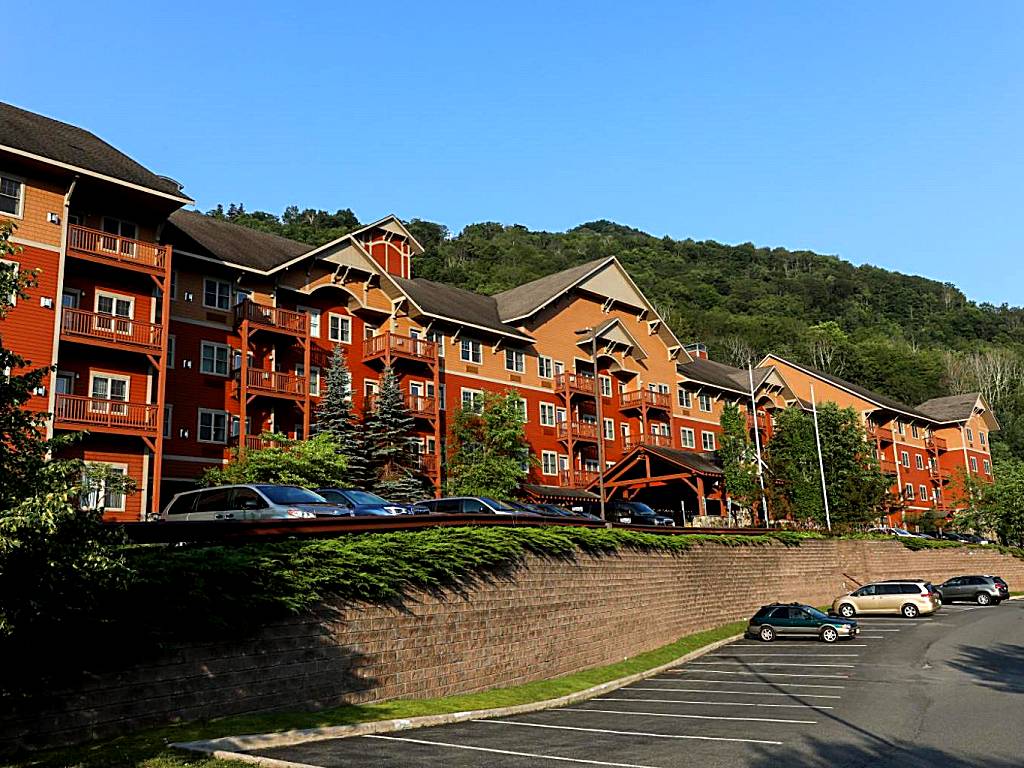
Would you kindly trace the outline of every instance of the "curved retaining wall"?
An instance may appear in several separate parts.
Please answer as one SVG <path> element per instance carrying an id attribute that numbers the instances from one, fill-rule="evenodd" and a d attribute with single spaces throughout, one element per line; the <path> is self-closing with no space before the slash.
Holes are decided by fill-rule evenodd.
<path id="1" fill-rule="evenodd" d="M 519 684 L 609 663 L 670 643 L 681 636 L 743 618 L 764 602 L 797 600 L 821 605 L 858 583 L 885 578 L 914 577 L 939 581 L 960 573 L 999 573 L 1016 590 L 1024 589 L 1024 561 L 982 548 L 912 551 L 895 542 L 809 541 L 799 546 L 728 547 L 709 543 L 677 555 L 628 552 L 597 556 L 582 555 L 573 561 L 531 558 L 513 573 L 444 594 L 411 593 L 399 606 L 345 605 L 327 607 L 317 616 L 266 627 L 259 636 L 241 642 L 191 645 L 177 648 L 146 664 L 116 673 L 87 674 L 81 686 L 0 711 L 0 745 L 38 747 L 121 734 L 140 727 L 260 711 L 312 709 L 395 698 L 426 698 Z"/>

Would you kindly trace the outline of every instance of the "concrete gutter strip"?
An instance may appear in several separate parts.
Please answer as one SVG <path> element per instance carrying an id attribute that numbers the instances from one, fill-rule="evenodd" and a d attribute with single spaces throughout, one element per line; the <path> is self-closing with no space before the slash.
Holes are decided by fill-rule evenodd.
<path id="1" fill-rule="evenodd" d="M 386 733 L 463 722 L 468 720 L 510 716 L 560 707 L 584 701 L 651 677 L 743 638 L 743 634 L 737 634 L 702 647 L 664 664 L 580 691 L 552 699 L 505 707 L 358 723 L 353 725 L 329 726 L 272 733 L 235 736 L 206 740 L 170 744 L 174 748 L 228 760 L 239 760 L 270 768 L 317 768 L 313 766 L 261 757 L 237 751 L 276 748 L 323 740 L 330 740 Z"/>

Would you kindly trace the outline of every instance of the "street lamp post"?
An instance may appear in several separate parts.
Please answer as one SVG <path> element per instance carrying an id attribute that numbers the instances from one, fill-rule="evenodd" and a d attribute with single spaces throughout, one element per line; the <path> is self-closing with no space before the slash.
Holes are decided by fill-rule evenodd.
<path id="1" fill-rule="evenodd" d="M 594 390 L 596 406 L 597 436 L 598 470 L 600 516 L 602 520 L 606 519 L 605 508 L 605 497 L 604 474 L 605 467 L 604 448 L 604 430 L 602 404 L 597 358 L 597 331 L 592 326 L 574 331 L 576 335 L 584 335 L 589 333 L 591 337 L 591 359 L 594 375 Z"/>

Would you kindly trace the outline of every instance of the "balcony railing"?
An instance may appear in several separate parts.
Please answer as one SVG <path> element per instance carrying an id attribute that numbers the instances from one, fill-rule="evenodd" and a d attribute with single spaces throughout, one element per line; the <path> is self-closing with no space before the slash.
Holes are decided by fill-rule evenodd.
<path id="1" fill-rule="evenodd" d="M 888 459 L 879 459 L 880 468 L 883 473 L 889 475 L 896 475 L 898 471 L 896 462 Z"/>
<path id="2" fill-rule="evenodd" d="M 570 439 L 577 440 L 596 441 L 598 438 L 598 427 L 596 423 L 575 421 L 571 422 L 562 421 L 557 424 L 557 438 L 561 440 Z"/>
<path id="3" fill-rule="evenodd" d="M 246 434 L 244 442 L 245 448 L 249 450 L 259 450 L 269 448 L 283 447 L 283 444 L 278 441 L 258 435 L 252 435 Z"/>
<path id="4" fill-rule="evenodd" d="M 559 486 L 567 488 L 585 488 L 598 479 L 598 475 L 597 471 L 573 469 L 568 470 L 562 470 L 559 474 Z"/>
<path id="5" fill-rule="evenodd" d="M 363 362 L 379 358 L 396 357 L 432 363 L 436 362 L 438 357 L 436 343 L 425 339 L 421 339 L 390 332 L 384 332 L 363 341 Z"/>
<path id="6" fill-rule="evenodd" d="M 671 405 L 670 394 L 644 389 L 622 392 L 620 398 L 620 410 L 648 407 L 652 407 L 664 410 L 670 409 Z"/>
<path id="7" fill-rule="evenodd" d="M 291 397 L 302 397 L 306 395 L 307 378 L 290 373 L 254 368 L 249 368 L 247 372 L 246 385 L 250 393 L 259 394 L 281 395 Z"/>
<path id="8" fill-rule="evenodd" d="M 411 416 L 423 418 L 434 418 L 436 414 L 435 406 L 436 402 L 435 398 L 426 396 L 406 394 L 402 394 L 402 403 Z M 367 411 L 373 411 L 376 407 L 376 401 L 379 393 L 369 393 L 366 397 L 365 403 Z"/>
<path id="9" fill-rule="evenodd" d="M 948 447 L 947 441 L 943 438 L 933 435 L 931 435 L 926 438 L 926 444 L 928 448 L 934 451 L 945 451 Z"/>
<path id="10" fill-rule="evenodd" d="M 280 331 L 291 334 L 303 335 L 307 332 L 308 320 L 307 314 L 261 304 L 248 299 L 244 299 L 234 307 L 235 322 L 237 326 L 247 319 L 253 325 L 261 328 Z"/>
<path id="11" fill-rule="evenodd" d="M 770 417 L 765 413 L 759 411 L 756 417 L 758 431 L 765 431 L 770 423 Z M 753 429 L 755 421 L 753 414 L 748 412 L 746 415 L 746 421 L 747 429 Z"/>
<path id="12" fill-rule="evenodd" d="M 951 471 L 937 467 L 933 467 L 929 466 L 928 470 L 931 478 L 936 481 L 947 481 L 951 479 Z"/>
<path id="13" fill-rule="evenodd" d="M 436 474 L 437 464 L 437 455 L 433 453 L 421 453 L 415 455 L 416 461 L 416 468 L 423 474 L 430 476 Z"/>
<path id="14" fill-rule="evenodd" d="M 593 396 L 596 391 L 596 381 L 594 376 L 585 374 L 573 373 L 561 373 L 556 376 L 555 381 L 555 385 L 556 389 L 564 394 L 584 394 Z"/>
<path id="15" fill-rule="evenodd" d="M 145 242 L 71 224 L 68 228 L 68 250 L 73 254 L 82 254 L 91 259 L 97 259 L 140 268 L 153 273 L 161 273 L 165 271 L 170 250 L 168 246 Z"/>
<path id="16" fill-rule="evenodd" d="M 669 435 L 645 433 L 635 434 L 625 438 L 625 450 L 630 450 L 641 445 L 657 447 L 672 447 L 672 439 Z"/>
<path id="17" fill-rule="evenodd" d="M 893 432 L 891 428 L 870 423 L 867 425 L 867 434 L 869 438 L 885 442 L 893 442 Z"/>
<path id="18" fill-rule="evenodd" d="M 82 341 L 147 352 L 159 352 L 161 348 L 162 327 L 156 324 L 115 316 L 65 307 L 61 315 L 61 334 L 64 339 Z"/>
<path id="19" fill-rule="evenodd" d="M 155 435 L 158 430 L 159 405 L 112 400 L 65 394 L 56 394 L 53 422 L 56 428 L 91 429 L 102 431 L 130 432 L 147 435 Z"/>

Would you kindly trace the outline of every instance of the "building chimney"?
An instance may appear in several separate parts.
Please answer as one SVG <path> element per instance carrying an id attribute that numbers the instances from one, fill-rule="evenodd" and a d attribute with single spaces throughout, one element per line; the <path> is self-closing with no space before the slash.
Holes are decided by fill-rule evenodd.
<path id="1" fill-rule="evenodd" d="M 706 345 L 700 342 L 694 342 L 684 346 L 684 350 L 688 353 L 691 358 L 696 359 L 701 359 L 708 360 L 708 354 Z"/>

